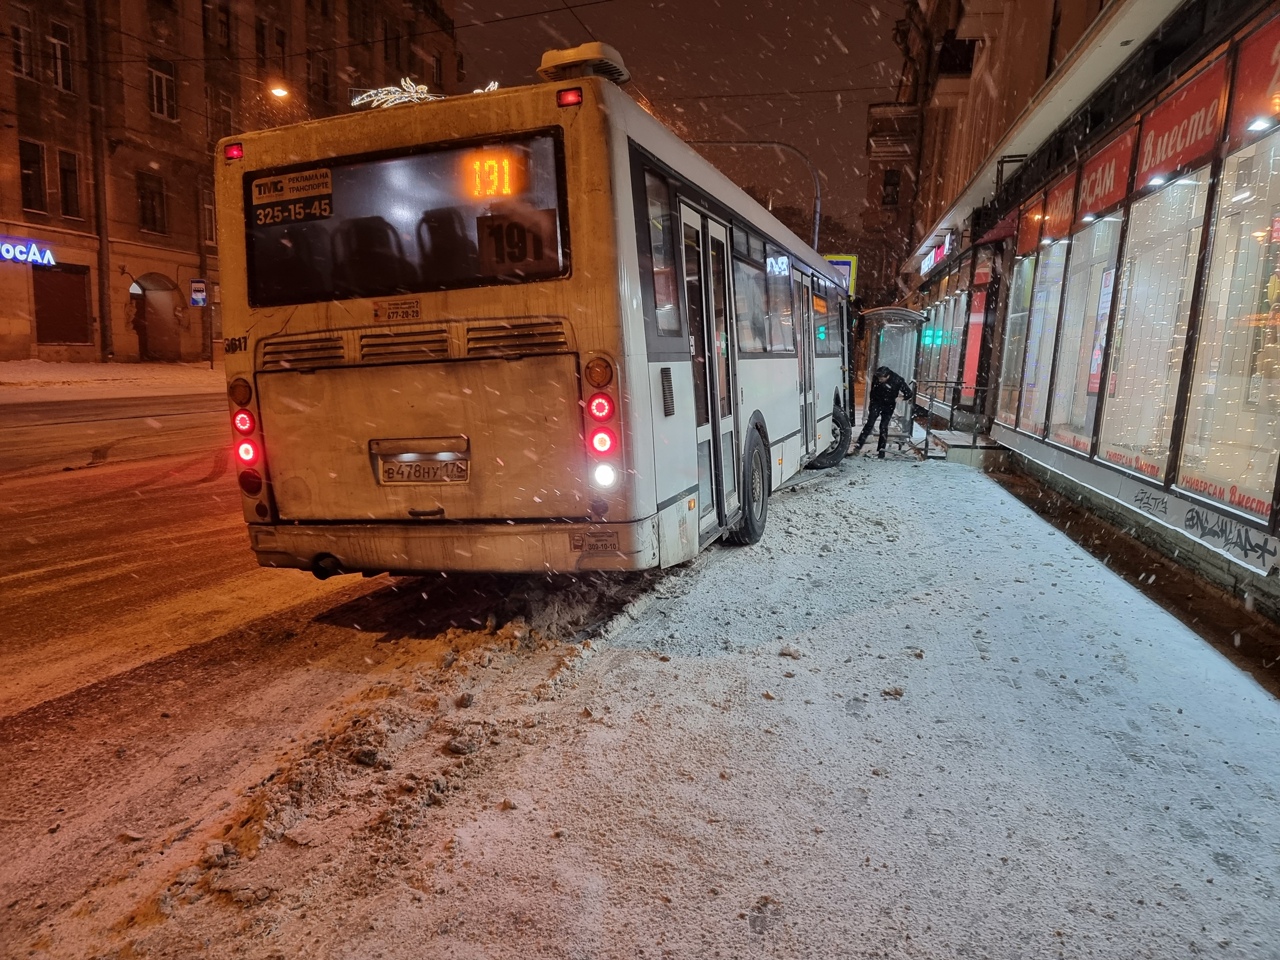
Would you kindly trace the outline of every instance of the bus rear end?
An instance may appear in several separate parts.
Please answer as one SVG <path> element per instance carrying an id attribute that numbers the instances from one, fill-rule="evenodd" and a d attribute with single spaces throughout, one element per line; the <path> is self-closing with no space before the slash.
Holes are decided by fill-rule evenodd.
<path id="1" fill-rule="evenodd" d="M 593 82 L 585 80 L 571 104 L 553 84 L 360 114 L 247 135 L 219 144 L 218 195 L 228 381 L 239 478 L 253 548 L 264 565 L 310 569 L 323 577 L 337 572 L 522 571 L 646 568 L 659 562 L 651 512 L 635 507 L 628 430 L 619 411 L 624 383 L 606 124 Z"/>

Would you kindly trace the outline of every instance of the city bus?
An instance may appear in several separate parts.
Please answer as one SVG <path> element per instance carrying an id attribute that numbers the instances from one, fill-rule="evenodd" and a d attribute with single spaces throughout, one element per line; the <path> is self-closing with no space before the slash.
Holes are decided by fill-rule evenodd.
<path id="1" fill-rule="evenodd" d="M 770 493 L 807 466 L 833 464 L 848 451 L 850 432 L 844 370 L 846 293 L 839 272 L 621 90 L 625 69 L 612 49 L 597 44 L 546 55 L 539 84 L 383 108 L 242 135 L 219 142 L 215 161 L 225 358 L 237 477 L 252 549 L 261 565 L 309 570 L 321 578 L 341 573 L 409 575 L 437 571 L 556 572 L 637 570 L 682 563 L 719 538 L 750 545 L 763 536 Z"/>

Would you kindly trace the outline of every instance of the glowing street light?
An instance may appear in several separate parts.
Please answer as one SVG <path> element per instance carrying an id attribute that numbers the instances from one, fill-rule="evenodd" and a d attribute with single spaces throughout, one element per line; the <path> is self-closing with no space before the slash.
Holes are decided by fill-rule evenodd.
<path id="1" fill-rule="evenodd" d="M 275 86 L 271 87 L 269 92 L 274 96 L 278 98 L 286 98 L 289 94 L 289 90 L 279 84 Z"/>

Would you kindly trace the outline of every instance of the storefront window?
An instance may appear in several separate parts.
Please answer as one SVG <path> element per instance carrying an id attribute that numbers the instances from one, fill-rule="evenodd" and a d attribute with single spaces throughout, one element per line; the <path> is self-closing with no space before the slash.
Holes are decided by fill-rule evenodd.
<path id="1" fill-rule="evenodd" d="M 1018 428 L 1041 437 L 1046 416 L 1054 341 L 1061 298 L 1063 277 L 1069 241 L 1062 240 L 1043 245 L 1039 260 L 1028 321 L 1028 350 L 1023 381 L 1022 409 L 1018 423 Z"/>
<path id="2" fill-rule="evenodd" d="M 1179 486 L 1267 520 L 1276 476 L 1280 424 L 1280 134 L 1275 134 L 1230 156 L 1224 164 L 1217 215 L 1179 473 Z"/>
<path id="3" fill-rule="evenodd" d="M 1106 398 L 1103 405 L 1103 420 L 1099 453 L 1105 460 L 1151 477 L 1162 478 L 1166 467 L 1209 177 L 1205 167 L 1160 189 L 1131 206 Z"/>
<path id="4" fill-rule="evenodd" d="M 1089 453 L 1097 404 L 1105 339 L 1114 283 L 1121 222 L 1119 213 L 1095 221 L 1075 236 L 1066 284 L 1049 438 L 1085 453 Z"/>
<path id="5" fill-rule="evenodd" d="M 1027 255 L 1015 261 L 1010 282 L 999 385 L 997 419 L 1001 422 L 1013 426 L 1016 422 L 1026 341 L 1027 324 L 1031 300 L 1031 290 L 1036 257 Z"/>

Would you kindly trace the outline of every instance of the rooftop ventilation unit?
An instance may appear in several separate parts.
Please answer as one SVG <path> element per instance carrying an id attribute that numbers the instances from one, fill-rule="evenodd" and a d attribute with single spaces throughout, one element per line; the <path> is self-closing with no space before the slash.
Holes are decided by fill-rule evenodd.
<path id="1" fill-rule="evenodd" d="M 538 73 L 543 80 L 554 82 L 589 76 L 600 76 L 620 85 L 628 81 L 630 76 L 617 49 L 600 42 L 590 42 L 573 48 L 547 51 L 543 54 Z"/>

